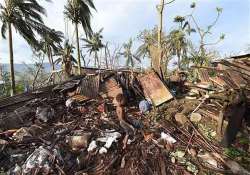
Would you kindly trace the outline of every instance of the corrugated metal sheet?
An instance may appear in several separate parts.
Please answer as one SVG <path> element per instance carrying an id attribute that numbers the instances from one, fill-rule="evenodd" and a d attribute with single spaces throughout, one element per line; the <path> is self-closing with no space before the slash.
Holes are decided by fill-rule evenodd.
<path id="1" fill-rule="evenodd" d="M 99 75 L 94 75 L 95 74 L 91 75 L 87 75 L 85 78 L 84 77 L 81 81 L 80 85 L 77 90 L 77 94 L 80 94 L 89 98 L 96 98 L 98 96 L 99 90 L 99 83 L 100 85 L 99 81 L 100 81 Z"/>
<path id="2" fill-rule="evenodd" d="M 139 80 L 143 89 L 145 96 L 151 99 L 151 100 L 155 106 L 158 106 L 172 99 L 173 97 L 172 95 L 167 88 L 159 78 L 156 74 L 157 73 L 152 72 L 139 78 Z"/>
<path id="3" fill-rule="evenodd" d="M 0 112 L 3 112 L 12 111 L 24 105 L 24 103 L 30 100 L 37 98 L 41 98 L 46 97 L 50 94 L 51 94 L 52 88 L 53 90 L 54 85 L 46 87 L 37 90 L 33 92 L 25 93 L 13 96 L 14 97 L 9 97 L 0 99 Z"/>

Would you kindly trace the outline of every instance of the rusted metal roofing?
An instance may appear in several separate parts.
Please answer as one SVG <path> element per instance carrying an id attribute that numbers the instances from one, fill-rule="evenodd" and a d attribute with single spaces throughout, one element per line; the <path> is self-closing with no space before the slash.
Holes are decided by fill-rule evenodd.
<path id="1" fill-rule="evenodd" d="M 10 97 L 0 99 L 0 112 L 12 111 L 16 109 L 21 106 L 23 106 L 25 102 L 29 101 L 36 98 L 40 98 L 47 97 L 50 93 L 51 95 L 52 88 L 53 90 L 54 85 L 52 85 L 47 87 L 41 88 L 39 89 L 34 91 L 21 94 Z"/>
<path id="2" fill-rule="evenodd" d="M 80 94 L 87 97 L 92 98 L 96 98 L 98 96 L 99 90 L 99 82 L 100 78 L 99 77 L 101 76 L 97 75 L 91 74 L 93 75 L 88 75 L 84 78 L 81 81 L 80 85 L 77 90 L 77 94 Z"/>
<path id="3" fill-rule="evenodd" d="M 173 97 L 172 95 L 167 88 L 159 78 L 155 72 L 151 72 L 151 73 L 144 75 L 141 77 L 139 79 L 140 82 L 144 93 L 146 97 L 151 99 L 151 100 L 155 106 L 158 106 L 172 99 Z"/>

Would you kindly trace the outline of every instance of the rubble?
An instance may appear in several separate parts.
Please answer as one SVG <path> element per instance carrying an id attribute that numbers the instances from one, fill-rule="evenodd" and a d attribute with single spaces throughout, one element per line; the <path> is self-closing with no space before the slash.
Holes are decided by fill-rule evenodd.
<path id="1" fill-rule="evenodd" d="M 0 109 L 4 109 L 0 114 L 0 172 L 12 174 L 78 174 L 93 175 L 116 174 L 132 175 L 139 174 L 225 174 L 229 173 L 240 174 L 249 174 L 249 147 L 250 140 L 245 141 L 246 147 L 240 147 L 244 155 L 244 159 L 247 163 L 243 164 L 237 159 L 227 156 L 220 142 L 226 138 L 229 145 L 235 146 L 239 143 L 237 135 L 238 131 L 249 134 L 249 130 L 245 130 L 245 123 L 249 122 L 249 86 L 250 79 L 247 75 L 250 71 L 246 64 L 239 66 L 238 61 L 233 60 L 232 62 L 225 61 L 217 62 L 218 67 L 195 68 L 201 71 L 199 81 L 195 82 L 188 82 L 183 73 L 180 77 L 172 77 L 173 83 L 161 80 L 155 72 L 147 73 L 141 73 L 129 71 L 101 71 L 96 74 L 86 74 L 45 90 L 40 90 L 41 97 L 32 95 L 13 97 L 13 101 L 9 100 L 8 104 L 0 100 Z M 226 65 L 227 69 L 223 70 L 221 65 Z M 241 60 L 242 63 L 250 62 L 246 60 Z"/>

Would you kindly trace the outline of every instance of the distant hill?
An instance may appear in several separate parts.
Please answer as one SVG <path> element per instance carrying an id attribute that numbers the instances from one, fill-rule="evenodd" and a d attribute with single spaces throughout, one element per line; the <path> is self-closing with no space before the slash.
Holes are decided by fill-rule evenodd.
<path id="1" fill-rule="evenodd" d="M 27 65 L 23 64 L 14 64 L 15 73 L 16 72 L 22 72 L 27 69 L 27 66 L 25 65 L 31 66 L 35 66 L 32 64 L 25 64 Z M 48 63 L 44 63 L 43 65 L 46 72 L 50 72 L 51 68 L 50 69 L 50 64 Z M 9 71 L 9 64 L 2 64 L 4 72 L 5 71 Z M 61 66 L 57 66 L 58 70 L 60 67 Z"/>

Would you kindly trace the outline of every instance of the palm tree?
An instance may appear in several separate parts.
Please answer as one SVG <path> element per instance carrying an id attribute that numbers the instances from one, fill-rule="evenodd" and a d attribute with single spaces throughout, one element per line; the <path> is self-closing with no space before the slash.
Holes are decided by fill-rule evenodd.
<path id="1" fill-rule="evenodd" d="M 49 62 L 51 66 L 52 72 L 55 70 L 55 67 L 53 59 L 53 54 L 56 54 L 59 50 L 60 43 L 62 42 L 63 34 L 63 33 L 59 31 L 56 31 L 53 29 L 44 33 L 44 34 L 41 39 L 39 45 L 40 43 L 40 48 L 39 48 L 43 53 L 47 55 Z"/>
<path id="2" fill-rule="evenodd" d="M 95 67 L 96 65 L 97 64 L 98 64 L 98 68 L 100 68 L 100 61 L 98 57 L 98 53 L 100 50 L 101 49 L 105 47 L 105 46 L 102 42 L 103 37 L 101 33 L 102 33 L 103 29 L 103 28 L 98 31 L 99 32 L 93 33 L 93 35 L 89 38 L 91 39 L 88 39 L 82 38 L 83 41 L 87 43 L 84 46 L 84 48 L 87 48 L 90 55 L 93 53 L 94 53 L 95 63 Z"/>
<path id="3" fill-rule="evenodd" d="M 68 0 L 66 7 L 65 5 L 65 9 L 64 13 L 67 18 L 70 19 L 75 26 L 76 35 L 77 51 L 78 69 L 79 75 L 81 71 L 80 48 L 79 43 L 79 37 L 78 24 L 81 24 L 84 30 L 87 37 L 91 36 L 92 34 L 91 24 L 90 23 L 91 13 L 90 8 L 95 9 L 95 7 L 92 0 Z"/>
<path id="4" fill-rule="evenodd" d="M 40 35 L 47 29 L 44 24 L 43 22 L 42 15 L 45 15 L 45 9 L 39 4 L 37 0 L 4 0 L 3 4 L 0 4 L 0 20 L 2 23 L 1 29 L 1 33 L 3 38 L 6 39 L 6 33 L 8 29 L 9 48 L 10 58 L 10 72 L 12 91 L 12 95 L 15 94 L 15 84 L 14 67 L 13 48 L 12 31 L 12 27 L 14 27 L 19 34 L 25 39 L 30 46 L 34 47 L 38 47 L 38 42 L 36 38 L 36 33 Z"/>
<path id="5" fill-rule="evenodd" d="M 181 69 L 181 62 L 182 58 L 186 56 L 187 54 L 188 41 L 187 40 L 185 36 L 185 33 L 181 30 L 174 30 L 172 31 L 171 31 L 168 37 L 168 43 L 169 49 L 172 54 L 177 56 L 178 60 L 177 65 L 178 63 L 178 69 Z"/>
<path id="6" fill-rule="evenodd" d="M 131 66 L 133 68 L 135 65 L 135 60 L 139 62 L 141 62 L 141 61 L 138 57 L 133 54 L 131 49 L 132 49 L 133 42 L 131 38 L 128 42 L 129 43 L 124 43 L 123 46 L 124 51 L 119 54 L 123 56 L 126 58 L 126 66 Z"/>
<path id="7" fill-rule="evenodd" d="M 56 56 L 60 56 L 59 57 L 56 61 L 55 59 L 55 64 L 57 64 L 61 63 L 62 67 L 62 69 L 63 69 L 65 73 L 67 78 L 71 76 L 72 69 L 72 65 L 73 65 L 78 62 L 76 60 L 73 56 L 74 50 L 74 49 L 73 45 L 69 44 L 69 42 L 67 39 L 64 44 L 64 47 L 60 47 L 56 55 Z"/>

